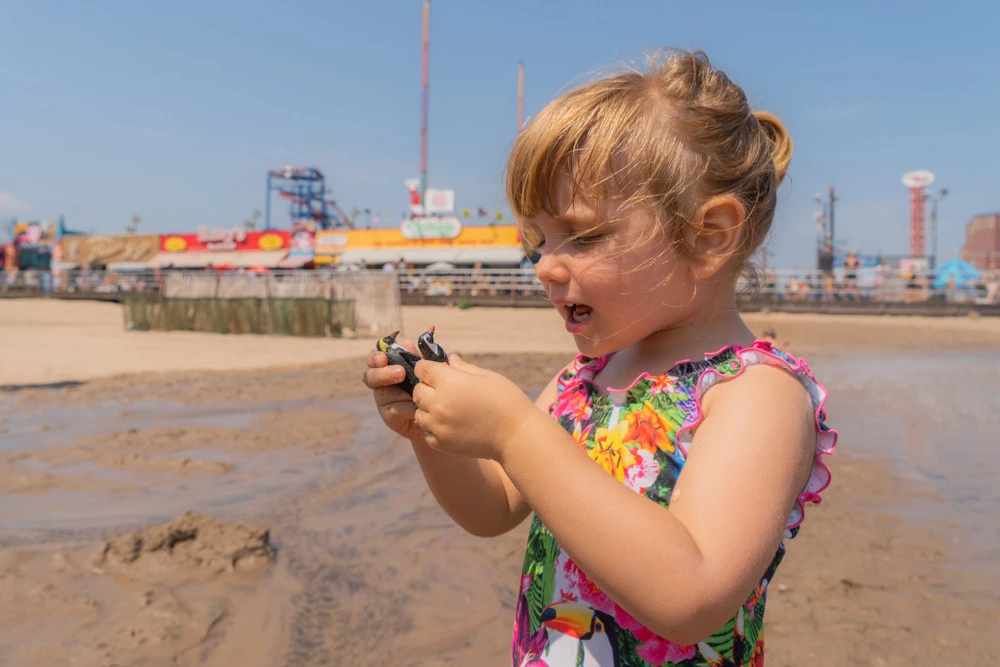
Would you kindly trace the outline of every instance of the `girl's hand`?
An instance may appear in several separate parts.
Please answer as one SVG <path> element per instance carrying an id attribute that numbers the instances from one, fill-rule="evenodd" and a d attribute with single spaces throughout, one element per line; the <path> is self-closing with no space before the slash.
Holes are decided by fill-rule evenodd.
<path id="1" fill-rule="evenodd" d="M 450 365 L 424 361 L 416 363 L 415 374 L 421 381 L 414 390 L 413 401 L 417 407 L 415 422 L 424 432 L 424 438 L 428 445 L 438 450 L 455 455 L 497 460 L 502 460 L 504 448 L 515 439 L 521 427 L 536 415 L 544 415 L 516 385 L 501 375 L 465 362 L 453 353 L 449 359 Z"/>
<path id="2" fill-rule="evenodd" d="M 388 366 L 388 357 L 382 351 L 374 350 L 368 356 L 368 367 L 363 376 L 364 385 L 373 390 L 374 399 L 381 418 L 390 429 L 414 442 L 424 443 L 423 430 L 414 422 L 415 406 L 410 395 L 397 384 L 405 378 L 405 370 L 399 365 Z M 400 345 L 417 354 L 416 346 L 410 341 L 399 340 Z"/>

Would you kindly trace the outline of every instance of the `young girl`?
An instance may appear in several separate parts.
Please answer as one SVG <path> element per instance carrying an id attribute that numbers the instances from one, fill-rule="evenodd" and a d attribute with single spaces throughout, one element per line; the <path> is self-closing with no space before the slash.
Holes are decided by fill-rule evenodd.
<path id="1" fill-rule="evenodd" d="M 802 361 L 756 339 L 737 314 L 736 280 L 767 234 L 793 145 L 784 127 L 772 114 L 752 111 L 743 92 L 700 53 L 670 52 L 657 57 L 646 72 L 628 71 L 579 87 L 546 106 L 517 137 L 507 168 L 507 193 L 525 238 L 540 255 L 536 274 L 582 353 L 555 377 L 534 403 L 506 378 L 453 357 L 450 365 L 422 361 L 415 366 L 420 383 L 411 397 L 397 387 L 404 370 L 372 352 L 365 378 L 386 425 L 410 439 L 428 484 L 446 513 L 475 536 L 506 533 L 533 512 L 515 620 L 513 665 L 760 665 L 763 661 L 763 621 L 766 590 L 784 553 L 783 538 L 796 535 L 806 502 L 817 502 L 831 475 L 819 457 L 832 451 L 837 437 L 824 423 L 825 392 Z"/>

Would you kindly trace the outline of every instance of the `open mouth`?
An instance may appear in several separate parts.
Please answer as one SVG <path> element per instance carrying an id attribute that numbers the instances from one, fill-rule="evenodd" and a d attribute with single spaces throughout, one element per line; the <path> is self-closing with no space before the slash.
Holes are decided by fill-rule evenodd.
<path id="1" fill-rule="evenodd" d="M 586 321 L 589 317 L 592 311 L 591 307 L 581 304 L 574 304 L 568 307 L 569 315 L 574 321 L 579 323 Z"/>
<path id="2" fill-rule="evenodd" d="M 568 304 L 563 307 L 566 324 L 567 329 L 574 333 L 579 330 L 591 320 L 592 314 L 592 308 L 583 304 Z"/>

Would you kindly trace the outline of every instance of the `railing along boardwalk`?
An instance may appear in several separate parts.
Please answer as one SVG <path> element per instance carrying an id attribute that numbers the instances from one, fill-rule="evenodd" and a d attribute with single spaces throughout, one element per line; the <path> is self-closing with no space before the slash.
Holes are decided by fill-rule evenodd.
<path id="1" fill-rule="evenodd" d="M 0 297 L 43 296 L 121 300 L 127 295 L 154 294 L 169 298 L 208 299 L 316 299 L 354 302 L 355 332 L 367 334 L 401 328 L 401 305 L 444 304 L 463 306 L 498 306 L 531 307 L 548 306 L 545 290 L 532 269 L 475 269 L 429 270 L 405 269 L 398 271 L 274 270 L 260 274 L 241 271 L 184 271 L 176 270 L 131 272 L 71 271 L 56 273 L 25 272 L 0 274 Z M 935 287 L 935 275 L 907 275 L 864 268 L 852 275 L 840 269 L 829 273 L 796 269 L 766 271 L 759 283 L 740 282 L 739 308 L 746 311 L 766 309 L 789 312 L 954 315 L 976 312 L 986 315 L 1000 315 L 1000 272 L 983 272 L 976 284 L 955 284 L 954 280 Z"/>

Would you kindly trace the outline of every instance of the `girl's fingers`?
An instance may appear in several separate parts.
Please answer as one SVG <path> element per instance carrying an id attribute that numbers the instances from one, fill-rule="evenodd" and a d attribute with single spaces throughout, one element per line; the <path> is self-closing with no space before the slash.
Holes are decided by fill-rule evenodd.
<path id="1" fill-rule="evenodd" d="M 413 405 L 413 399 L 407 392 L 400 387 L 393 386 L 379 388 L 374 391 L 374 397 L 376 406 L 382 408 L 397 403 L 404 404 L 412 409 Z"/>
<path id="2" fill-rule="evenodd" d="M 423 382 L 421 382 L 414 387 L 412 398 L 415 405 L 419 406 L 422 404 L 426 405 L 426 401 L 433 395 L 433 389 Z"/>
<path id="3" fill-rule="evenodd" d="M 405 377 L 405 371 L 401 366 L 393 365 L 367 369 L 363 376 L 363 383 L 370 389 L 378 389 L 392 386 L 402 381 Z"/>
<path id="4" fill-rule="evenodd" d="M 383 417 L 388 422 L 394 420 L 401 422 L 414 418 L 414 408 L 413 403 L 395 402 L 384 406 L 380 406 L 379 410 Z"/>
<path id="5" fill-rule="evenodd" d="M 464 361 L 456 352 L 449 355 L 449 364 L 454 367 L 470 373 L 481 375 L 487 374 L 489 371 Z"/>
<path id="6" fill-rule="evenodd" d="M 433 428 L 434 420 L 433 416 L 428 412 L 420 408 L 419 404 L 415 404 L 415 411 L 413 415 L 413 423 L 422 430 L 425 438 L 433 438 L 436 442 L 437 438 Z"/>

